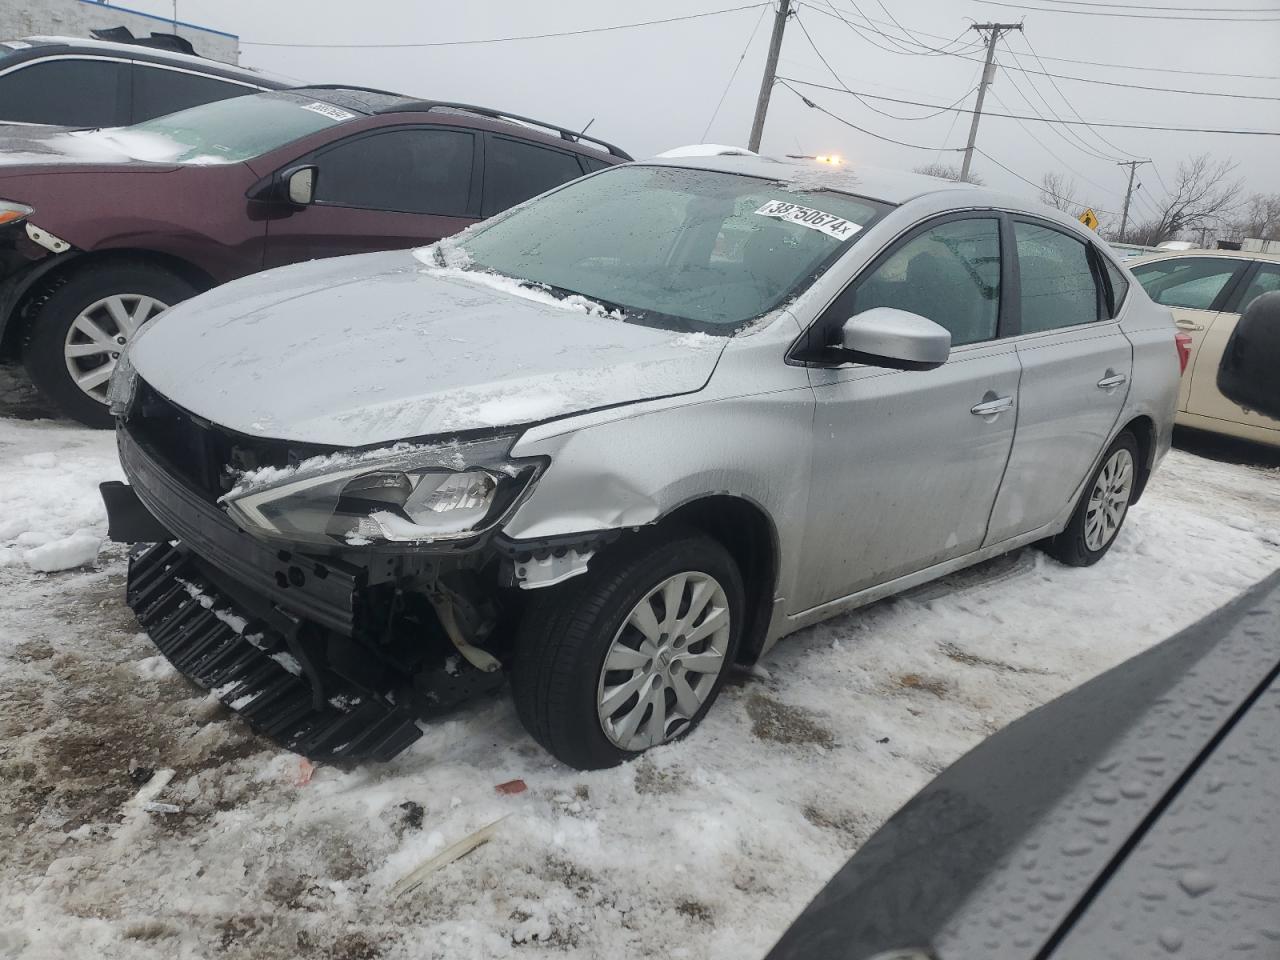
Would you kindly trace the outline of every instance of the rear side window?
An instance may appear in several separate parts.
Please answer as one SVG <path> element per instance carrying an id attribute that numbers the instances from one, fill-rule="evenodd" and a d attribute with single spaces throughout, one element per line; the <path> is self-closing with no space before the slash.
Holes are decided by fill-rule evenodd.
<path id="1" fill-rule="evenodd" d="M 999 225 L 996 219 L 978 218 L 946 221 L 903 243 L 854 287 L 852 304 L 842 304 L 841 321 L 874 307 L 890 307 L 914 313 L 933 321 L 951 331 L 953 347 L 992 339 L 996 336 L 1000 293 L 1000 248 Z"/>
<path id="2" fill-rule="evenodd" d="M 474 135 L 468 132 L 423 128 L 390 130 L 348 140 L 325 151 L 316 158 L 318 169 L 315 197 L 317 203 L 379 210 L 448 216 L 467 216 L 474 158 Z"/>
<path id="3" fill-rule="evenodd" d="M 612 165 L 603 160 L 591 157 L 583 156 L 579 156 L 579 159 L 584 166 L 587 172 L 594 172 L 605 168 Z"/>
<path id="4" fill-rule="evenodd" d="M 1238 311 L 1242 313 L 1254 299 L 1264 294 L 1280 290 L 1280 264 L 1262 263 L 1240 299 Z"/>
<path id="5" fill-rule="evenodd" d="M 1103 264 L 1109 281 L 1111 297 L 1110 304 L 1110 313 L 1111 317 L 1117 316 L 1128 292 L 1129 282 L 1122 271 L 1107 257 L 1098 254 L 1097 259 Z"/>
<path id="6" fill-rule="evenodd" d="M 500 136 L 492 136 L 486 144 L 483 216 L 489 216 L 522 202 L 545 191 L 582 175 L 582 170 L 575 155 Z"/>
<path id="7" fill-rule="evenodd" d="M 202 104 L 257 92 L 254 88 L 219 80 L 208 76 L 135 64 L 133 68 L 133 122 L 139 122 Z"/>
<path id="8" fill-rule="evenodd" d="M 1035 224 L 1015 222 L 1014 229 L 1020 273 L 1020 309 L 1022 333 L 1042 332 L 1096 321 L 1099 317 L 1099 291 L 1085 243 L 1056 230 Z"/>
<path id="9" fill-rule="evenodd" d="M 33 63 L 0 77 L 0 121 L 20 122 L 81 127 L 109 127 L 129 122 L 124 110 L 128 80 L 128 64 L 114 61 L 67 59 Z"/>
<path id="10" fill-rule="evenodd" d="M 1192 309 L 1212 309 L 1213 305 L 1228 283 L 1243 266 L 1243 262 L 1228 258 L 1202 257 L 1179 257 L 1137 265 L 1131 270 L 1153 300 L 1165 306 Z"/>

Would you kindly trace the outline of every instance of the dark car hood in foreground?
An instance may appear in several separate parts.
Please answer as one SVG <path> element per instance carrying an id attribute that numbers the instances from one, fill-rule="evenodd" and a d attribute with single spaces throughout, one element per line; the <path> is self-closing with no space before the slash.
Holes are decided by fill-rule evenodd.
<path id="1" fill-rule="evenodd" d="M 1006 727 L 950 767 L 892 817 L 838 873 L 770 952 L 767 960 L 865 960 L 895 949 L 946 960 L 1220 957 L 1239 946 L 1243 956 L 1280 957 L 1280 685 L 1280 578 L 1279 572 L 1209 618 Z"/>
<path id="2" fill-rule="evenodd" d="M 424 266 L 409 250 L 330 259 L 265 272 L 223 286 L 177 306 L 152 322 L 130 347 L 129 357 L 140 376 L 161 394 L 192 413 L 239 433 L 332 446 L 362 446 L 431 435 L 521 425 L 587 410 L 696 391 L 708 381 L 727 339 L 677 333 L 589 314 L 557 302 L 541 302 L 451 271 Z"/>

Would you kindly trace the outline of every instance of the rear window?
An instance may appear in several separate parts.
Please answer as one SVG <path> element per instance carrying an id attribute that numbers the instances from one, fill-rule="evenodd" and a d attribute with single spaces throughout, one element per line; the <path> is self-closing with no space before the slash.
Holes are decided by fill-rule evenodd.
<path id="1" fill-rule="evenodd" d="M 103 146 L 118 150 L 135 159 L 144 161 L 215 164 L 245 161 L 313 133 L 356 119 L 360 114 L 304 95 L 280 92 L 259 94 L 208 103 L 126 127 L 80 135 L 100 141 Z"/>

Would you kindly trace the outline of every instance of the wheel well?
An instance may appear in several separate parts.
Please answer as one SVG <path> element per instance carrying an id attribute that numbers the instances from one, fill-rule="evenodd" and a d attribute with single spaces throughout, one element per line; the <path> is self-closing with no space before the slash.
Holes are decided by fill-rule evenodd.
<path id="1" fill-rule="evenodd" d="M 187 261 L 170 255 L 142 249 L 115 249 L 106 251 L 67 255 L 65 260 L 42 273 L 16 300 L 6 323 L 2 325 L 4 330 L 3 352 L 7 355 L 15 352 L 31 318 L 29 311 L 45 297 L 53 287 L 82 270 L 112 263 L 146 264 L 172 273 L 202 292 L 216 285 L 216 281 L 204 271 Z"/>
<path id="2" fill-rule="evenodd" d="M 746 618 L 738 655 L 739 662 L 752 663 L 761 653 L 771 617 L 777 573 L 777 541 L 772 522 L 761 508 L 746 499 L 729 495 L 717 495 L 696 500 L 681 506 L 663 518 L 659 525 L 676 524 L 696 528 L 721 543 L 732 555 L 742 574 L 747 605 Z"/>
<path id="3" fill-rule="evenodd" d="M 1151 418 L 1144 416 L 1138 416 L 1127 423 L 1124 428 L 1133 434 L 1138 446 L 1139 458 L 1139 470 L 1131 503 L 1136 503 L 1140 498 L 1152 471 L 1155 443 L 1155 425 Z"/>

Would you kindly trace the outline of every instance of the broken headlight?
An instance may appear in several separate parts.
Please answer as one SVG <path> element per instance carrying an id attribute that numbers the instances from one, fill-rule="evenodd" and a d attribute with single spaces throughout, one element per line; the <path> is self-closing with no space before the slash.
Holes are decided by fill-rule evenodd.
<path id="1" fill-rule="evenodd" d="M 342 544 L 357 546 L 389 542 L 417 544 L 468 539 L 494 527 L 512 508 L 540 470 L 541 461 L 507 459 L 514 435 L 486 440 L 440 444 L 401 444 L 375 451 L 355 451 L 311 458 L 287 469 L 265 468 L 243 474 L 234 488 L 221 499 L 232 518 L 245 530 L 266 538 L 331 546 Z"/>

